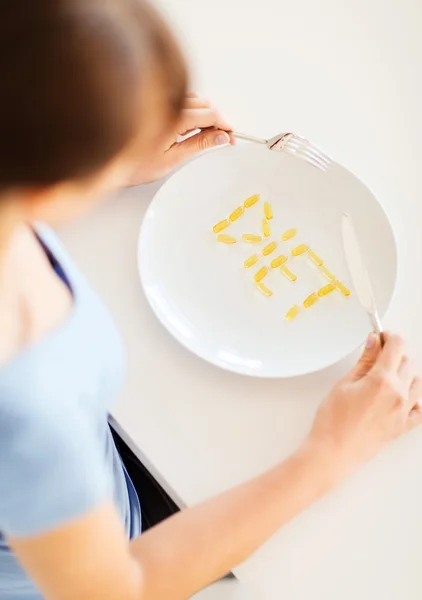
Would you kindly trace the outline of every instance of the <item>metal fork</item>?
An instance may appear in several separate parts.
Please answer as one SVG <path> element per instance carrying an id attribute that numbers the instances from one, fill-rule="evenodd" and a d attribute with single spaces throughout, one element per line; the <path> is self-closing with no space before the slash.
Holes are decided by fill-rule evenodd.
<path id="1" fill-rule="evenodd" d="M 315 146 L 305 139 L 298 135 L 291 133 L 283 133 L 275 136 L 268 140 L 233 131 L 229 134 L 236 138 L 265 145 L 271 150 L 276 151 L 281 151 L 295 156 L 304 160 L 313 166 L 323 171 L 327 171 L 334 162 L 325 154 Z"/>

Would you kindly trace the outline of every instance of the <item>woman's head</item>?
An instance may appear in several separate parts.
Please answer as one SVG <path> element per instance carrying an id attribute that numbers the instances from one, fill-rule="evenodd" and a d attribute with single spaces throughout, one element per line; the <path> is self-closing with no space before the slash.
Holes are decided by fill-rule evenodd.
<path id="1" fill-rule="evenodd" d="M 150 143 L 178 116 L 186 89 L 185 65 L 174 39 L 158 14 L 145 0 L 7 0 L 3 0 L 0 7 L 0 71 L 2 78 L 0 97 L 0 190 L 50 187 L 63 182 L 86 179 L 96 175 L 130 146 Z"/>

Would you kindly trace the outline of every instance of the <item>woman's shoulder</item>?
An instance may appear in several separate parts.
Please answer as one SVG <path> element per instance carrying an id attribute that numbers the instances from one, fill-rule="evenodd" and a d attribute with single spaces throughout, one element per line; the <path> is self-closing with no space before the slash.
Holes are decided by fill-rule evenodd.
<path id="1" fill-rule="evenodd" d="M 33 243 L 41 245 L 40 264 L 44 260 L 45 264 L 35 265 L 36 274 L 32 279 L 28 276 L 27 292 L 33 305 L 32 328 L 36 333 L 26 344 L 0 365 L 0 413 L 9 395 L 14 395 L 31 405 L 48 406 L 49 402 L 62 402 L 68 392 L 74 403 L 81 396 L 88 395 L 88 400 L 99 402 L 97 396 L 105 396 L 104 402 L 107 407 L 110 401 L 109 396 L 101 391 L 104 379 L 110 382 L 109 388 L 114 391 L 121 379 L 124 359 L 121 341 L 108 311 L 75 265 L 55 233 L 46 226 L 37 224 L 35 231 L 39 241 L 34 237 Z M 39 252 L 40 248 L 34 247 L 34 253 Z"/>

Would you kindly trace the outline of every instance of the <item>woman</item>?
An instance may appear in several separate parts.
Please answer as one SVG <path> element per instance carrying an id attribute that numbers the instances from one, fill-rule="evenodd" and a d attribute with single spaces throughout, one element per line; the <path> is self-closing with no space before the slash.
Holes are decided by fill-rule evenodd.
<path id="1" fill-rule="evenodd" d="M 376 337 L 371 335 L 361 361 L 334 389 L 322 405 L 307 439 L 290 458 L 257 478 L 199 506 L 183 511 L 141 535 L 140 501 L 118 453 L 107 422 L 107 414 L 121 379 L 122 361 L 119 339 L 105 310 L 50 230 L 40 223 L 62 223 L 85 211 L 113 187 L 144 182 L 164 173 L 200 148 L 230 141 L 227 124 L 202 99 L 186 95 L 186 68 L 175 42 L 157 13 L 142 0 L 5 0 L 1 3 L 0 38 L 1 91 L 0 100 L 0 539 L 0 596 L 2 600 L 31 599 L 169 600 L 187 598 L 240 563 L 282 525 L 330 489 L 359 464 L 375 455 L 385 444 L 422 421 L 418 400 L 422 394 L 422 383 L 404 352 L 402 339 L 390 335 L 382 350 Z M 177 145 L 177 135 L 198 128 L 206 131 Z"/>

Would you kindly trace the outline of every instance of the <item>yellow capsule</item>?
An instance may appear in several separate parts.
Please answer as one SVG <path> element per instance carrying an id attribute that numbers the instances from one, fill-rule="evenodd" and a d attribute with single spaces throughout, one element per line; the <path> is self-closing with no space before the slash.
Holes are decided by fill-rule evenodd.
<path id="1" fill-rule="evenodd" d="M 260 195 L 258 194 L 256 194 L 251 196 L 244 201 L 244 208 L 249 208 L 256 204 L 259 200 L 260 199 Z"/>
<path id="2" fill-rule="evenodd" d="M 323 260 L 314 252 L 310 249 L 308 251 L 309 258 L 318 266 L 321 267 L 323 264 Z"/>
<path id="3" fill-rule="evenodd" d="M 263 256 L 267 256 L 273 252 L 277 247 L 277 243 L 275 242 L 271 242 L 271 243 L 264 247 L 262 251 Z"/>
<path id="4" fill-rule="evenodd" d="M 255 274 L 254 278 L 257 283 L 259 283 L 268 273 L 268 268 L 264 266 Z"/>
<path id="5" fill-rule="evenodd" d="M 308 308 L 312 306 L 314 303 L 318 301 L 318 297 L 317 293 L 313 293 L 305 299 L 303 303 L 304 308 Z"/>
<path id="6" fill-rule="evenodd" d="M 237 220 L 244 214 L 244 210 L 243 206 L 240 206 L 234 211 L 230 214 L 229 219 L 233 222 Z"/>
<path id="7" fill-rule="evenodd" d="M 228 244 L 232 244 L 236 243 L 236 239 L 234 237 L 227 235 L 223 234 L 219 234 L 217 237 L 217 241 L 223 243 Z"/>
<path id="8" fill-rule="evenodd" d="M 301 244 L 293 249 L 292 251 L 292 255 L 294 256 L 298 256 L 303 254 L 308 251 L 309 247 L 309 246 L 305 244 Z"/>
<path id="9" fill-rule="evenodd" d="M 283 274 L 287 278 L 291 281 L 293 281 L 293 282 L 297 280 L 297 276 L 286 266 L 281 266 L 281 269 L 280 269 Z"/>
<path id="10" fill-rule="evenodd" d="M 295 305 L 287 312 L 285 316 L 286 320 L 290 321 L 294 319 L 298 314 L 300 310 L 299 306 L 297 305 Z"/>
<path id="11" fill-rule="evenodd" d="M 284 242 L 289 240 L 293 238 L 297 233 L 297 229 L 296 228 L 292 228 L 283 233 L 281 238 Z"/>
<path id="12" fill-rule="evenodd" d="M 257 263 L 259 259 L 259 255 L 255 254 L 251 256 L 244 262 L 244 268 L 249 268 Z"/>
<path id="13" fill-rule="evenodd" d="M 265 202 L 264 205 L 264 210 L 265 218 L 268 220 L 272 220 L 273 218 L 273 212 L 271 204 L 269 202 Z"/>
<path id="14" fill-rule="evenodd" d="M 334 280 L 334 285 L 338 291 L 339 290 L 344 296 L 350 296 L 351 294 L 351 293 L 349 289 L 345 287 L 343 283 L 337 280 L 335 282 Z"/>
<path id="15" fill-rule="evenodd" d="M 262 227 L 263 233 L 265 237 L 269 237 L 271 234 L 271 229 L 269 223 L 264 219 L 262 222 Z"/>
<path id="16" fill-rule="evenodd" d="M 320 269 L 321 273 L 330 281 L 334 281 L 335 280 L 335 276 L 323 266 L 321 266 Z"/>
<path id="17" fill-rule="evenodd" d="M 284 255 L 281 255 L 272 260 L 270 264 L 272 268 L 276 268 L 279 267 L 285 263 L 288 259 L 288 257 Z"/>
<path id="18" fill-rule="evenodd" d="M 218 223 L 213 227 L 213 231 L 214 233 L 218 233 L 225 229 L 230 225 L 230 221 L 228 219 L 224 219 Z"/>
<path id="19" fill-rule="evenodd" d="M 243 234 L 242 236 L 242 240 L 245 242 L 249 243 L 253 243 L 253 244 L 262 242 L 262 237 L 257 235 L 251 234 Z"/>
<path id="20" fill-rule="evenodd" d="M 335 290 L 335 286 L 331 283 L 330 283 L 325 286 L 321 288 L 318 292 L 318 296 L 321 297 L 325 296 L 334 291 Z"/>
<path id="21" fill-rule="evenodd" d="M 273 292 L 264 285 L 263 283 L 259 282 L 257 284 L 257 289 L 264 295 L 269 297 L 273 295 Z"/>

